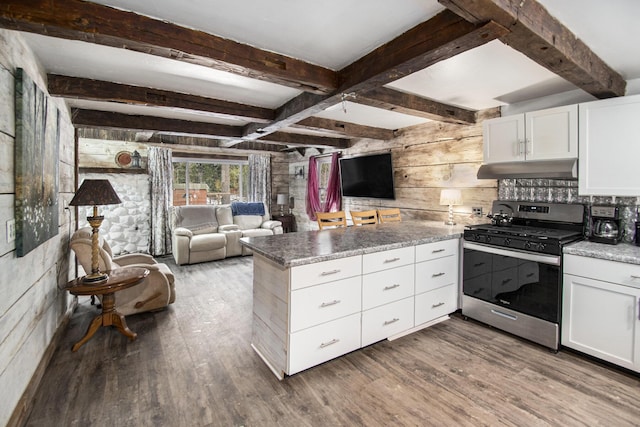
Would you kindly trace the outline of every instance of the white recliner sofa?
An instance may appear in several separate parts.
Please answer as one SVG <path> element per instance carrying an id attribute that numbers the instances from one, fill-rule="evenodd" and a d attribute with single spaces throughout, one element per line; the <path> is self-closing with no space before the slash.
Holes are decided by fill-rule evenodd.
<path id="1" fill-rule="evenodd" d="M 250 213 L 243 212 L 243 208 L 250 207 L 255 208 L 257 204 L 200 205 L 178 206 L 173 208 L 172 215 L 172 231 L 173 255 L 177 265 L 191 264 L 222 259 L 233 256 L 250 255 L 251 251 L 240 244 L 240 238 L 247 237 L 266 236 L 283 233 L 282 225 L 280 221 L 271 220 L 267 205 L 262 203 L 261 214 L 254 211 Z"/>

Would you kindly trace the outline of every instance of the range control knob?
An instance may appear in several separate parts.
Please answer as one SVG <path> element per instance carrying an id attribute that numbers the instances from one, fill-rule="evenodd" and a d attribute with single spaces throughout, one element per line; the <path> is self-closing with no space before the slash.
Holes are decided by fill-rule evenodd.
<path id="1" fill-rule="evenodd" d="M 488 243 L 491 242 L 491 238 L 492 240 L 491 236 L 486 236 L 486 240 L 484 240 Z"/>
<path id="2" fill-rule="evenodd" d="M 526 243 L 525 241 L 524 248 L 530 250 L 532 246 L 532 243 L 530 241 L 527 241 Z"/>
<path id="3" fill-rule="evenodd" d="M 509 246 L 511 243 L 511 239 L 509 238 L 505 238 L 504 240 L 504 244 L 505 246 Z"/>

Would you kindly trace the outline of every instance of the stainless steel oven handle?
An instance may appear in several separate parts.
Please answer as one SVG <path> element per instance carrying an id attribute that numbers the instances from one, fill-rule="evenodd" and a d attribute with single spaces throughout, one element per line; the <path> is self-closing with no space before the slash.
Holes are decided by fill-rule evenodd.
<path id="1" fill-rule="evenodd" d="M 470 242 L 465 240 L 463 243 L 463 248 L 475 250 L 482 252 L 516 258 L 551 265 L 560 266 L 561 262 L 561 256 L 558 256 L 511 250 Z"/>

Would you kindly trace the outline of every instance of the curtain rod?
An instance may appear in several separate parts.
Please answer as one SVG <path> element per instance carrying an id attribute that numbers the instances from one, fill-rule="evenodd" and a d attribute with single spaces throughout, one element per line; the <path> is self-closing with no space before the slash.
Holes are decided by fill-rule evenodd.
<path id="1" fill-rule="evenodd" d="M 324 157 L 328 157 L 332 155 L 337 152 L 339 154 L 342 154 L 342 151 L 338 151 L 334 152 L 323 154 L 315 155 L 311 157 L 319 158 Z"/>

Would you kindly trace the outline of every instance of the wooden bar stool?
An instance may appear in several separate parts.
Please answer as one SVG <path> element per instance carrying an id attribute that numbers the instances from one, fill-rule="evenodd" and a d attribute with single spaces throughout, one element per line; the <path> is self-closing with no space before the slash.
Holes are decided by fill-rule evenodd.
<path id="1" fill-rule="evenodd" d="M 378 218 L 376 210 L 369 210 L 365 211 L 349 211 L 354 225 L 378 224 Z"/>
<path id="2" fill-rule="evenodd" d="M 400 210 L 397 208 L 392 208 L 390 209 L 381 209 L 377 210 L 378 218 L 379 216 L 380 223 L 395 222 L 400 222 L 401 220 Z"/>
<path id="3" fill-rule="evenodd" d="M 339 211 L 337 212 L 331 212 L 327 213 L 323 212 L 316 212 L 317 220 L 320 230 L 329 227 L 346 227 L 347 225 L 345 211 Z"/>

